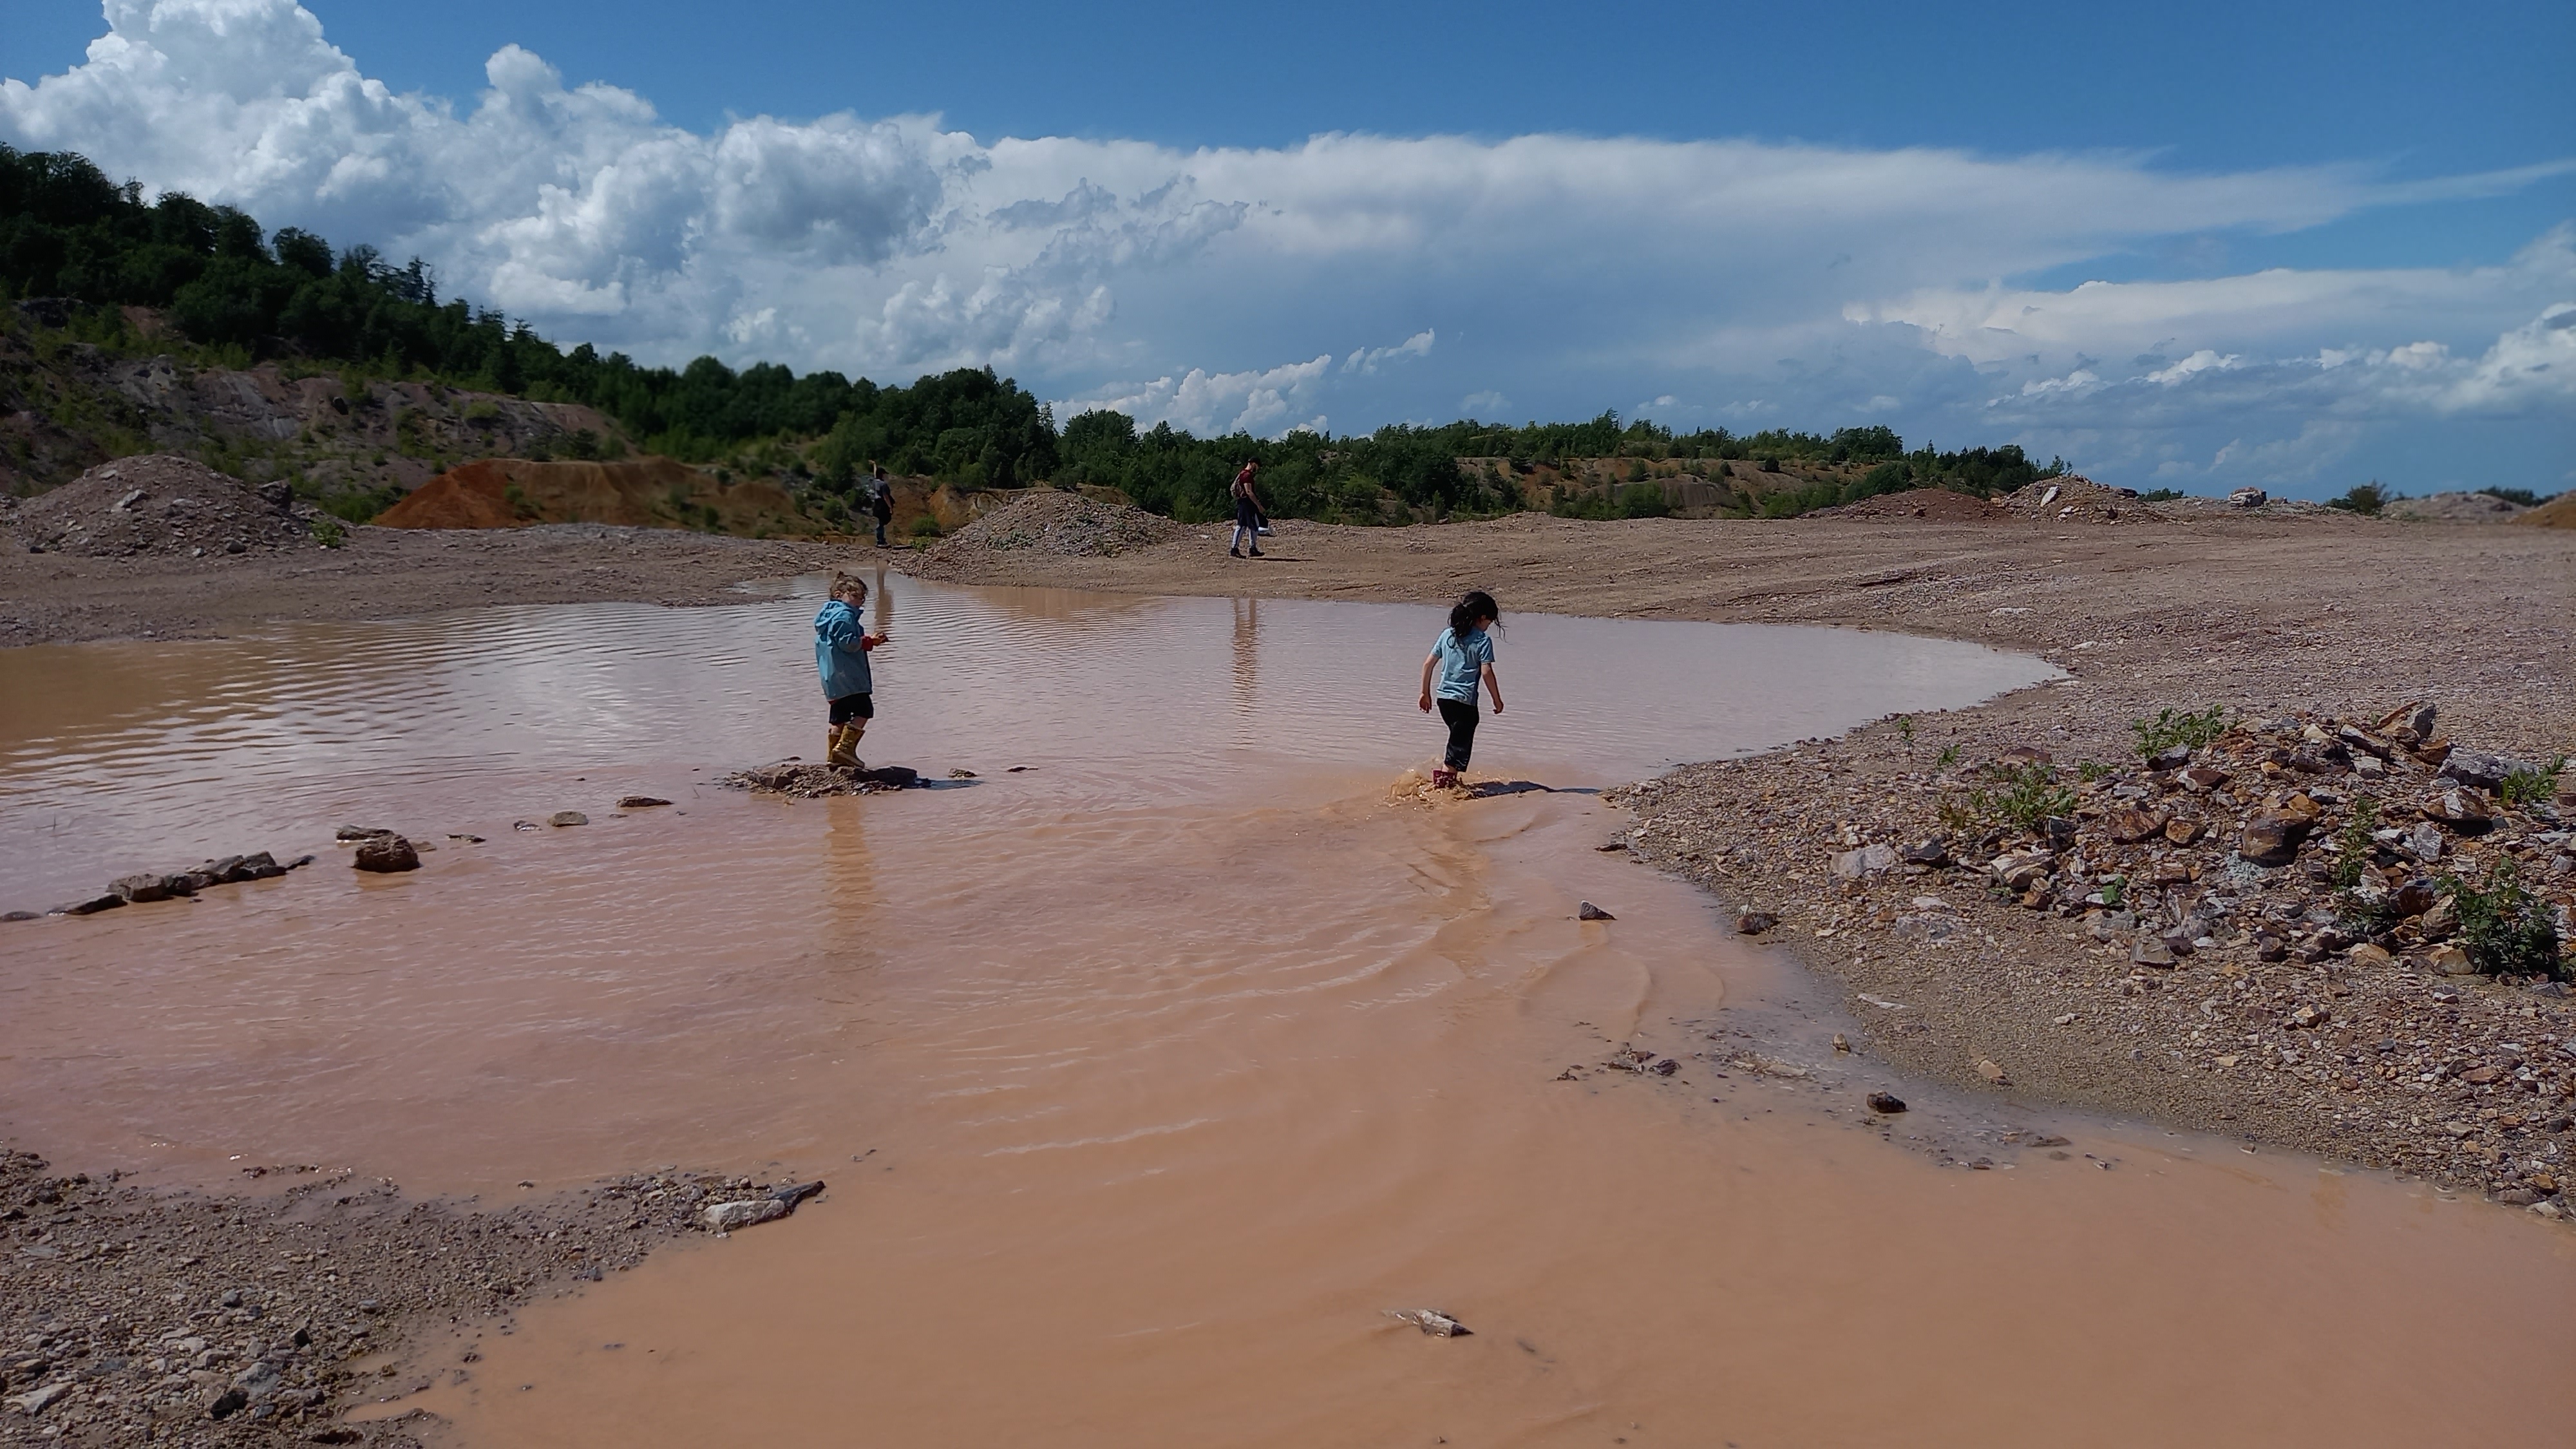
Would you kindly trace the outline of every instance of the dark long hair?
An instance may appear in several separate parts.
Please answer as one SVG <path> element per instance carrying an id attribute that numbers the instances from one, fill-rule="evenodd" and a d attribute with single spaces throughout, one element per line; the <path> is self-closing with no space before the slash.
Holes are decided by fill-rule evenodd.
<path id="1" fill-rule="evenodd" d="M 1499 608 L 1492 596 L 1483 590 L 1468 592 L 1450 611 L 1449 622 L 1452 633 L 1461 638 L 1476 627 L 1477 620 L 1492 619 L 1499 622 Z"/>

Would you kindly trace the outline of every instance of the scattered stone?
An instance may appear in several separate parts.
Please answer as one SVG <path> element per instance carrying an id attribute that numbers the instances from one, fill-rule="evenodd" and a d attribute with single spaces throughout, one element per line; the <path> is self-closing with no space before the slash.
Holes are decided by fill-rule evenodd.
<path id="1" fill-rule="evenodd" d="M 2294 862 L 2299 848 L 2313 829 L 2314 817 L 2284 810 L 2259 814 L 2249 821 L 2241 835 L 2238 848 L 2241 856 L 2252 864 L 2268 867 L 2282 867 Z"/>
<path id="2" fill-rule="evenodd" d="M 1829 868 L 1836 877 L 1856 879 L 1880 875 L 1894 869 L 1900 863 L 1894 847 L 1881 843 L 1835 854 L 1831 859 Z"/>
<path id="3" fill-rule="evenodd" d="M 960 767 L 953 767 L 948 772 L 947 777 L 953 780 L 970 780 L 978 778 L 976 772 Z"/>
<path id="4" fill-rule="evenodd" d="M 1868 1107 L 1872 1112 L 1887 1115 L 1901 1114 L 1909 1110 L 1906 1102 L 1893 1094 L 1883 1091 L 1873 1091 L 1868 1094 L 1865 1100 Z"/>
<path id="5" fill-rule="evenodd" d="M 1940 868 L 1951 864 L 1952 859 L 1947 845 L 1938 838 L 1930 838 L 1906 847 L 1900 852 L 1900 859 L 1906 864 Z"/>
<path id="6" fill-rule="evenodd" d="M 73 1385 L 67 1381 L 56 1381 L 9 1399 L 8 1404 L 31 1417 L 37 1416 L 70 1392 Z"/>
<path id="7" fill-rule="evenodd" d="M 112 883 L 110 889 L 130 903 L 147 903 L 169 899 L 173 895 L 171 877 L 157 874 L 139 874 L 120 878 Z"/>
<path id="8" fill-rule="evenodd" d="M 128 902 L 123 895 L 112 892 L 55 907 L 49 914 L 81 916 L 125 906 Z"/>
<path id="9" fill-rule="evenodd" d="M 417 852 L 411 842 L 400 835 L 389 835 L 367 839 L 358 846 L 353 859 L 353 867 L 364 872 L 393 873 L 415 870 L 421 866 Z"/>
<path id="10" fill-rule="evenodd" d="M 1581 901 L 1579 905 L 1576 919 L 1586 921 L 1601 921 L 1616 920 L 1615 916 L 1588 901 Z"/>
<path id="11" fill-rule="evenodd" d="M 1424 1335 L 1443 1337 L 1472 1336 L 1470 1331 L 1454 1317 L 1440 1310 L 1427 1308 L 1404 1310 L 1387 1310 L 1387 1316 L 1417 1326 Z"/>
<path id="12" fill-rule="evenodd" d="M 645 795 L 629 795 L 618 798 L 616 809 L 640 809 L 667 806 L 673 803 L 669 800 Z"/>
<path id="13" fill-rule="evenodd" d="M 370 827 L 361 827 L 343 824 L 335 830 L 335 839 L 341 842 L 357 842 L 370 839 L 390 836 L 396 833 L 389 829 Z"/>
<path id="14" fill-rule="evenodd" d="M 2114 812 L 2103 821 L 2111 841 L 2120 845 L 2132 845 L 2162 834 L 2171 818 L 2163 811 L 2150 811 L 2133 807 Z"/>
<path id="15" fill-rule="evenodd" d="M 789 1216 L 793 1210 L 790 1205 L 772 1196 L 711 1204 L 703 1210 L 703 1221 L 712 1232 L 727 1233 Z"/>
<path id="16" fill-rule="evenodd" d="M 813 1180 L 806 1182 L 779 1187 L 772 1190 L 771 1197 L 787 1206 L 791 1211 L 806 1201 L 821 1194 L 827 1188 L 824 1180 Z"/>
<path id="17" fill-rule="evenodd" d="M 585 826 L 590 822 L 585 813 L 573 810 L 557 811 L 548 817 L 547 824 L 559 828 L 564 827 Z"/>
<path id="18" fill-rule="evenodd" d="M 2156 938 L 2142 938 L 2133 945 L 2131 952 L 2131 960 L 2133 964 L 2164 970 L 2174 970 L 2178 964 L 2176 953 L 2164 940 Z"/>
<path id="19" fill-rule="evenodd" d="M 2455 945 L 2446 944 L 2436 948 L 2427 955 L 2426 963 L 2431 970 L 2443 977 L 2476 975 L 2475 968 L 2466 952 Z"/>
<path id="20" fill-rule="evenodd" d="M 1974 1059 L 1972 1064 L 1979 1075 L 1991 1084 L 2000 1085 L 2008 1084 L 2009 1079 L 2007 1074 L 2001 1066 L 1990 1059 L 1981 1057 Z"/>
<path id="21" fill-rule="evenodd" d="M 2428 798 L 2420 808 L 2425 818 L 2449 826 L 2462 833 L 2482 833 L 2491 826 L 2493 820 L 2473 791 L 2454 788 L 2442 791 Z"/>
<path id="22" fill-rule="evenodd" d="M 1772 929 L 1778 924 L 1779 918 L 1776 914 L 1760 911 L 1744 911 L 1735 916 L 1734 928 L 1737 933 L 1745 935 L 1759 935 Z"/>
<path id="23" fill-rule="evenodd" d="M 2266 490 L 2254 487 L 2241 487 L 2230 491 L 2227 501 L 2231 507 L 2243 509 L 2260 509 L 2269 501 Z"/>

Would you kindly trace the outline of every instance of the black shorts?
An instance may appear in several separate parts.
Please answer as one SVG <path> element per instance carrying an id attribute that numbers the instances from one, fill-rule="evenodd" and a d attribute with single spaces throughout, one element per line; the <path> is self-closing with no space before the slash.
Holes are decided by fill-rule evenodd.
<path id="1" fill-rule="evenodd" d="M 829 723 L 836 726 L 846 724 L 855 719 L 872 719 L 874 714 L 871 692 L 861 692 L 829 700 Z"/>
<path id="2" fill-rule="evenodd" d="M 1236 526 L 1249 530 L 1257 528 L 1259 515 L 1256 507 L 1251 500 L 1238 498 L 1236 502 Z"/>

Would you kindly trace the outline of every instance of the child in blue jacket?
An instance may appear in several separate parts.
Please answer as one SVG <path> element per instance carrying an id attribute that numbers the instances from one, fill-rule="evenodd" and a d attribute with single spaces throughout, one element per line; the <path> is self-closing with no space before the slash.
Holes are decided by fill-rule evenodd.
<path id="1" fill-rule="evenodd" d="M 815 618 L 816 655 L 823 691 L 829 703 L 828 765 L 865 769 L 856 749 L 873 714 L 872 679 L 868 653 L 886 642 L 884 633 L 867 634 L 860 615 L 869 595 L 868 583 L 853 574 L 835 573 L 830 598 Z"/>

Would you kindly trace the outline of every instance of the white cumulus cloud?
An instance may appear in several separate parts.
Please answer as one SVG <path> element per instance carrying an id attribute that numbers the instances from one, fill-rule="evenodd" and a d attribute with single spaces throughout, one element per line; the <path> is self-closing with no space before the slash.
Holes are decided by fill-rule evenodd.
<path id="1" fill-rule="evenodd" d="M 2037 287 L 2019 279 L 2071 270 L 2169 238 L 2274 236 L 2389 206 L 2436 206 L 2549 182 L 2569 164 L 2395 183 L 2363 163 L 2179 173 L 2143 155 L 1832 146 L 1735 139 L 1321 135 L 1291 146 L 1186 148 L 1117 138 L 975 138 L 926 116 L 733 119 L 703 134 L 662 121 L 647 98 L 608 83 L 575 82 L 516 44 L 492 55 L 480 94 L 459 99 L 391 91 L 292 0 L 107 0 L 104 33 L 65 74 L 0 81 L 0 140 L 24 148 L 81 150 L 110 171 L 435 264 L 444 290 L 527 318 L 547 334 L 676 364 L 701 351 L 906 380 L 920 370 L 989 363 L 1054 397 L 1201 430 L 1354 424 L 1519 406 L 1539 416 L 1582 417 L 1630 397 L 1671 418 L 1827 428 L 1864 419 L 1951 444 L 2015 439 L 2112 473 L 2349 451 L 2374 428 L 2487 426 L 2566 437 L 2576 233 L 2563 226 L 2489 267 L 2250 270 L 2239 276 Z"/>

